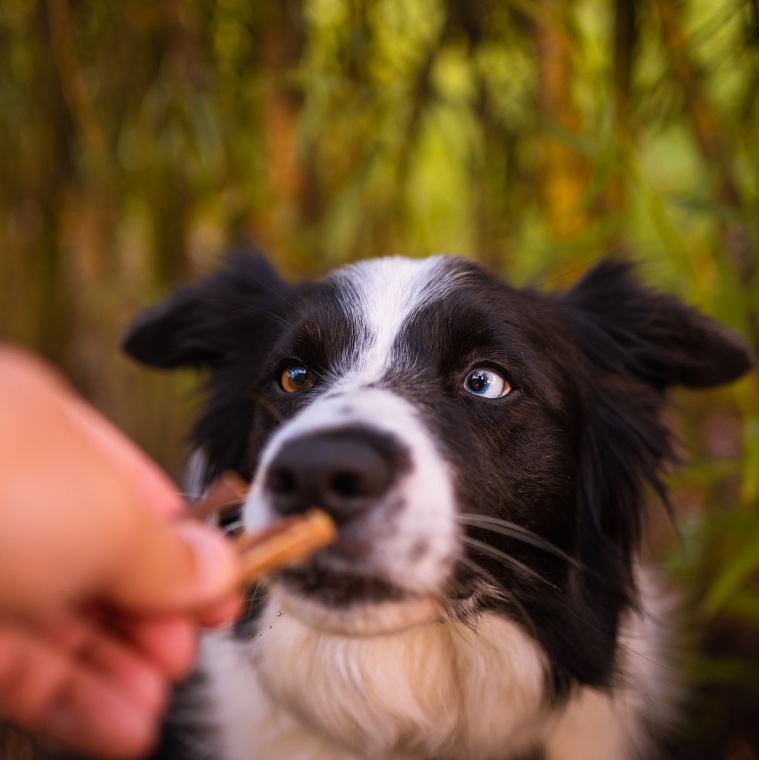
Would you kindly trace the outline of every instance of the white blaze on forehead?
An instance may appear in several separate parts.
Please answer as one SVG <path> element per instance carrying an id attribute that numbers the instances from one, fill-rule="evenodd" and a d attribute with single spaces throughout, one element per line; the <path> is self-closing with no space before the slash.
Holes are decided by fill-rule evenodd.
<path id="1" fill-rule="evenodd" d="M 362 262 L 343 268 L 330 277 L 329 281 L 339 285 L 340 300 L 351 320 L 360 330 L 355 364 L 350 368 L 350 382 L 356 384 L 357 374 L 362 382 L 371 382 L 380 378 L 388 367 L 397 337 L 408 320 L 421 309 L 445 297 L 466 275 L 466 270 L 456 267 L 456 261 L 443 255 L 426 259 L 417 260 L 400 257 L 392 257 Z"/>

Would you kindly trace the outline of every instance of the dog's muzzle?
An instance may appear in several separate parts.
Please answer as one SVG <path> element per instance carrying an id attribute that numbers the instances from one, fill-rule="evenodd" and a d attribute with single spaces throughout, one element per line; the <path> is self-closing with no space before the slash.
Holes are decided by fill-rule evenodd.
<path id="1" fill-rule="evenodd" d="M 269 593 L 276 603 L 310 625 L 327 630 L 356 633 L 398 630 L 439 613 L 438 599 L 447 585 L 459 548 L 452 471 L 438 448 L 434 434 L 414 405 L 386 388 L 363 388 L 319 397 L 275 431 L 265 447 L 243 511 L 246 531 L 256 531 L 283 517 L 318 508 L 328 513 L 338 525 L 338 540 L 299 565 L 291 567 L 269 579 Z"/>

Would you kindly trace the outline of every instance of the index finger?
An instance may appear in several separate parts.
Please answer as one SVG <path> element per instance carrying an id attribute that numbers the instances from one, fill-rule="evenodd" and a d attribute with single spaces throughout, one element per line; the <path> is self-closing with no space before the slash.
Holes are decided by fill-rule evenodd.
<path id="1" fill-rule="evenodd" d="M 26 417 L 23 421 L 26 427 L 36 423 L 44 429 L 42 400 L 48 402 L 48 407 L 66 416 L 73 429 L 80 431 L 114 466 L 137 491 L 138 495 L 150 511 L 163 516 L 176 515 L 185 511 L 185 504 L 175 486 L 166 474 L 112 424 L 85 403 L 58 372 L 25 350 L 0 343 L 0 384 L 11 399 L 26 401 Z M 39 420 L 32 418 L 35 413 L 39 416 Z"/>

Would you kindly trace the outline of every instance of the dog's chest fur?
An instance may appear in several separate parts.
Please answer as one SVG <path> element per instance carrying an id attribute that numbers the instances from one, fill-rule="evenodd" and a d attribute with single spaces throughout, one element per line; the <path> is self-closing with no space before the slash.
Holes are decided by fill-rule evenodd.
<path id="1" fill-rule="evenodd" d="M 474 627 L 430 622 L 396 633 L 373 637 L 349 637 L 315 632 L 281 609 L 272 598 L 262 619 L 259 633 L 248 642 L 208 641 L 217 712 L 225 724 L 226 750 L 234 760 L 252 757 L 421 758 L 494 758 L 525 749 L 549 716 L 542 708 L 544 668 L 539 651 L 511 622 L 493 615 L 483 616 Z M 234 686 L 241 659 L 246 660 L 252 670 Z M 245 702 L 238 721 L 228 719 Z"/>
<path id="2" fill-rule="evenodd" d="M 475 626 L 434 622 L 385 636 L 361 638 L 318 633 L 287 613 L 273 597 L 267 604 L 258 632 L 245 641 L 220 635 L 206 639 L 203 652 L 209 678 L 208 688 L 225 758 L 243 760 L 256 758 L 418 760 L 425 757 L 440 760 L 494 760 L 529 757 L 537 750 L 549 760 L 625 760 L 649 746 L 642 724 L 647 720 L 664 724 L 671 719 L 676 689 L 666 662 L 668 642 L 661 621 L 667 615 L 651 581 L 643 580 L 652 611 L 629 617 L 624 627 L 619 687 L 609 693 L 585 688 L 554 704 L 545 697 L 545 662 L 538 646 L 513 623 L 493 613 L 481 616 Z M 660 714 L 646 716 L 655 700 Z"/>

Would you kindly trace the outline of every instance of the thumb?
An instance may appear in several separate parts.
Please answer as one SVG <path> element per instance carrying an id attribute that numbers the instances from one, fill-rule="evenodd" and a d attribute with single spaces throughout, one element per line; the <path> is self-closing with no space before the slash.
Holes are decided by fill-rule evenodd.
<path id="1" fill-rule="evenodd" d="M 103 590 L 105 600 L 126 611 L 141 613 L 168 613 L 194 611 L 198 612 L 235 591 L 237 583 L 237 559 L 233 544 L 219 532 L 189 519 L 172 522 L 147 514 L 146 519 L 149 524 L 137 532 L 127 557 L 116 564 L 115 572 L 107 581 Z"/>

